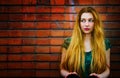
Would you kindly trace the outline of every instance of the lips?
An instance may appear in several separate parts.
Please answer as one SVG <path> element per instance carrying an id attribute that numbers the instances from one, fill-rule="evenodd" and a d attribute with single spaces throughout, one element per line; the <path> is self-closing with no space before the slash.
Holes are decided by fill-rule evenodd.
<path id="1" fill-rule="evenodd" d="M 84 30 L 88 31 L 89 30 L 91 29 L 89 28 L 84 28 Z"/>

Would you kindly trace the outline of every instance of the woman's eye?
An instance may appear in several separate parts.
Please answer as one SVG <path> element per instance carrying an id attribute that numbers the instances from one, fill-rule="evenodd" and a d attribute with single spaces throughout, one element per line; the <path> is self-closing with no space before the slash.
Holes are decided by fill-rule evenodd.
<path id="1" fill-rule="evenodd" d="M 86 22 L 86 20 L 84 19 L 82 19 L 81 22 Z"/>
<path id="2" fill-rule="evenodd" d="M 87 20 L 90 22 L 94 22 L 94 20 L 92 19 Z"/>

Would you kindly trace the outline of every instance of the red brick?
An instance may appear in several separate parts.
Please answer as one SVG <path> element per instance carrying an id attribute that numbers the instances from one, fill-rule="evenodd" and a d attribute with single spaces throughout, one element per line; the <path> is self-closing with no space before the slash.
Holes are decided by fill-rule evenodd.
<path id="1" fill-rule="evenodd" d="M 22 11 L 20 12 L 25 13 L 35 13 L 36 11 L 36 7 L 34 6 L 22 6 Z"/>
<path id="2" fill-rule="evenodd" d="M 86 4 L 93 4 L 93 0 L 79 0 L 78 3 L 79 1 L 79 5 Z"/>
<path id="3" fill-rule="evenodd" d="M 49 53 L 50 51 L 50 47 L 48 46 L 37 46 L 36 48 L 36 52 L 39 53 Z"/>
<path id="4" fill-rule="evenodd" d="M 50 48 L 50 52 L 53 53 L 61 53 L 61 48 L 63 47 L 59 46 L 51 46 Z"/>
<path id="5" fill-rule="evenodd" d="M 9 20 L 12 21 L 20 21 L 24 19 L 22 18 L 26 15 L 22 14 L 9 14 Z"/>
<path id="6" fill-rule="evenodd" d="M 50 72 L 50 77 L 60 77 L 60 72 L 58 70 L 54 70 Z"/>
<path id="7" fill-rule="evenodd" d="M 107 7 L 107 12 L 114 13 L 119 13 L 120 12 L 119 7 L 120 9 L 120 6 L 116 6 L 112 7 L 114 6 L 111 6 Z"/>
<path id="8" fill-rule="evenodd" d="M 120 21 L 120 14 L 108 14 L 107 17 L 107 21 Z"/>
<path id="9" fill-rule="evenodd" d="M 8 31 L 9 33 L 9 37 L 21 37 L 22 35 L 22 31 L 16 30 L 12 30 Z"/>
<path id="10" fill-rule="evenodd" d="M 8 51 L 7 50 L 7 46 L 0 46 L 0 53 L 7 53 Z"/>
<path id="11" fill-rule="evenodd" d="M 0 29 L 7 29 L 8 27 L 8 23 L 4 22 L 0 22 Z"/>
<path id="12" fill-rule="evenodd" d="M 0 12 L 4 13 L 7 12 L 8 12 L 8 7 L 2 6 L 0 8 Z"/>
<path id="13" fill-rule="evenodd" d="M 51 29 L 63 29 L 64 27 L 64 23 L 59 22 L 55 21 L 57 22 L 51 23 Z"/>
<path id="14" fill-rule="evenodd" d="M 119 77 L 119 71 L 111 71 L 112 74 L 110 74 L 110 78 L 115 77 L 115 78 Z"/>
<path id="15" fill-rule="evenodd" d="M 8 55 L 8 61 L 21 61 L 21 55 Z"/>
<path id="16" fill-rule="evenodd" d="M 22 57 L 22 61 L 34 61 L 35 57 L 33 54 L 25 54 L 20 57 Z"/>
<path id="17" fill-rule="evenodd" d="M 24 77 L 22 78 L 27 77 L 31 78 L 32 77 L 36 77 L 35 74 L 36 71 L 32 70 L 22 70 L 21 75 L 21 77 Z M 19 77 L 19 76 L 18 75 L 18 77 Z"/>
<path id="18" fill-rule="evenodd" d="M 39 61 L 60 61 L 60 56 L 56 54 L 57 55 L 47 54 L 39 54 L 37 55 L 36 56 L 36 60 Z"/>
<path id="19" fill-rule="evenodd" d="M 50 5 L 50 0 L 38 0 L 37 3 L 39 5 Z"/>
<path id="20" fill-rule="evenodd" d="M 60 63 L 50 63 L 50 69 L 55 69 L 60 70 Z"/>
<path id="21" fill-rule="evenodd" d="M 36 20 L 39 21 L 47 21 L 51 20 L 50 15 L 51 14 L 36 14 Z"/>
<path id="22" fill-rule="evenodd" d="M 23 18 L 23 21 L 35 21 L 36 17 L 35 14 L 25 14 Z"/>
<path id="23" fill-rule="evenodd" d="M 6 70 L 8 67 L 6 62 L 0 62 L 0 69 L 3 69 Z M 0 73 L 2 73 L 0 72 Z M 0 75 L 1 76 L 1 74 Z"/>
<path id="24" fill-rule="evenodd" d="M 0 55 L 0 62 L 3 61 L 7 61 L 7 55 Z"/>
<path id="25" fill-rule="evenodd" d="M 107 7 L 105 6 L 96 6 L 92 8 L 95 8 L 97 12 L 107 12 Z M 83 8 L 85 7 L 83 6 L 79 7 L 79 5 L 77 8 L 77 6 L 74 8 L 76 13 L 77 13 Z M 66 9 L 66 12 L 73 13 L 75 12 L 71 11 L 73 7 L 69 7 Z"/>
<path id="26" fill-rule="evenodd" d="M 98 7 L 100 6 L 96 7 L 94 7 L 97 12 L 107 12 L 107 7 L 103 6 Z"/>
<path id="27" fill-rule="evenodd" d="M 8 17 L 10 16 L 7 14 L 0 14 L 0 21 L 6 21 L 10 19 Z"/>
<path id="28" fill-rule="evenodd" d="M 111 50 L 111 54 L 114 53 L 119 53 L 120 47 L 112 46 Z"/>
<path id="29" fill-rule="evenodd" d="M 64 31 L 62 30 L 51 30 L 51 35 L 52 37 L 57 36 L 64 36 Z"/>
<path id="30" fill-rule="evenodd" d="M 9 22 L 8 24 L 10 29 L 19 29 L 23 27 L 23 23 L 21 22 Z"/>
<path id="31" fill-rule="evenodd" d="M 10 13 L 17 13 L 22 12 L 22 7 L 20 6 L 15 6 L 17 7 L 11 6 L 10 8 L 9 6 L 7 12 Z"/>
<path id="32" fill-rule="evenodd" d="M 33 38 L 24 38 L 23 41 L 23 43 L 21 44 L 26 45 L 32 45 L 36 44 L 35 39 Z"/>
<path id="33" fill-rule="evenodd" d="M 33 62 L 22 62 L 22 69 L 35 69 L 35 63 Z"/>
<path id="34" fill-rule="evenodd" d="M 50 31 L 48 30 L 39 30 L 36 32 L 36 36 L 39 37 L 49 37 L 50 35 Z"/>
<path id="35" fill-rule="evenodd" d="M 2 0 L 1 2 L 0 0 L 1 3 L 0 4 L 5 4 L 3 5 L 8 4 L 14 5 L 17 4 L 22 4 L 22 0 L 14 1 L 16 0 Z"/>
<path id="36" fill-rule="evenodd" d="M 112 55 L 111 58 L 112 58 L 111 61 L 118 62 L 116 61 L 120 61 L 119 56 L 120 55 Z"/>
<path id="37" fill-rule="evenodd" d="M 65 22 L 64 25 L 65 26 L 62 28 L 66 29 L 70 29 L 68 30 L 73 29 L 74 25 L 75 22 Z"/>
<path id="38" fill-rule="evenodd" d="M 64 13 L 65 12 L 65 8 L 63 7 L 55 6 L 57 7 L 52 7 L 52 8 L 51 12 L 54 13 Z"/>
<path id="39" fill-rule="evenodd" d="M 4 70 L 0 71 L 0 77 L 9 77 L 7 76 L 8 74 L 7 70 Z"/>
<path id="40" fill-rule="evenodd" d="M 48 22 L 37 22 L 36 27 L 36 28 L 45 29 L 50 29 L 50 24 L 52 23 Z"/>
<path id="41" fill-rule="evenodd" d="M 94 0 L 93 3 L 96 4 L 107 4 L 107 0 Z"/>
<path id="42" fill-rule="evenodd" d="M 65 0 L 50 0 L 52 6 L 53 5 L 64 5 L 65 4 Z"/>
<path id="43" fill-rule="evenodd" d="M 109 23 L 104 23 L 104 28 L 107 28 L 118 29 L 120 28 L 120 26 L 119 22 L 107 22 Z"/>
<path id="44" fill-rule="evenodd" d="M 53 20 L 56 21 L 61 21 L 65 20 L 65 18 L 64 14 L 52 14 L 51 17 L 52 22 Z"/>
<path id="45" fill-rule="evenodd" d="M 50 39 L 46 38 L 37 38 L 36 40 L 36 44 L 43 45 L 49 45 L 50 43 Z"/>
<path id="46" fill-rule="evenodd" d="M 45 78 L 53 77 L 51 78 L 56 77 L 54 78 L 60 77 L 59 71 L 57 70 L 51 70 L 45 71 L 39 70 L 41 71 L 36 71 L 36 76 L 39 77 L 47 77 Z"/>
<path id="47" fill-rule="evenodd" d="M 108 4 L 120 4 L 120 0 L 108 0 Z"/>
<path id="48" fill-rule="evenodd" d="M 18 62 L 12 62 L 14 63 L 10 62 L 8 64 L 8 69 L 21 69 L 22 68 L 22 64 Z"/>
<path id="49" fill-rule="evenodd" d="M 36 69 L 49 69 L 49 63 L 48 62 L 45 62 L 41 63 L 36 63 Z"/>
<path id="50" fill-rule="evenodd" d="M 0 45 L 8 45 L 8 39 L 4 38 L 1 38 L 0 41 Z"/>
<path id="51" fill-rule="evenodd" d="M 105 31 L 106 37 L 120 37 L 120 31 L 113 31 L 107 30 L 109 31 Z M 118 42 L 117 44 L 119 44 Z"/>
<path id="52" fill-rule="evenodd" d="M 9 38 L 8 43 L 10 45 L 21 45 L 22 43 L 22 39 L 20 38 Z"/>
<path id="53" fill-rule="evenodd" d="M 22 31 L 22 36 L 27 37 L 35 37 L 35 31 L 33 30 L 24 30 L 26 31 Z"/>
<path id="54" fill-rule="evenodd" d="M 22 0 L 23 3 L 21 4 L 29 5 L 33 5 L 34 4 L 35 5 L 36 4 L 36 0 Z"/>
<path id="55" fill-rule="evenodd" d="M 33 46 L 22 46 L 22 52 L 25 53 L 34 53 L 35 49 L 35 47 Z"/>
<path id="56" fill-rule="evenodd" d="M 75 13 L 79 12 L 79 11 L 82 7 L 83 6 L 80 7 L 74 6 L 70 6 L 65 8 L 65 13 Z"/>
<path id="57" fill-rule="evenodd" d="M 68 30 L 64 32 L 64 36 L 67 37 L 73 36 L 72 35 L 73 30 L 72 32 L 72 30 Z"/>
<path id="58" fill-rule="evenodd" d="M 34 29 L 35 27 L 35 23 L 33 22 L 24 22 L 22 27 L 20 28 L 25 29 Z"/>
<path id="59" fill-rule="evenodd" d="M 61 38 L 51 38 L 50 40 L 50 44 L 53 45 L 61 45 L 62 44 L 64 40 Z"/>
<path id="60" fill-rule="evenodd" d="M 8 53 L 21 53 L 21 47 L 19 46 L 9 46 L 9 50 Z"/>
<path id="61" fill-rule="evenodd" d="M 9 77 L 21 77 L 21 75 L 22 75 L 20 70 L 7 70 L 8 74 L 6 75 Z"/>
<path id="62" fill-rule="evenodd" d="M 39 70 L 40 71 L 36 71 L 36 77 L 50 77 L 50 72 L 52 71 L 47 70 L 49 71 L 45 71 Z"/>
<path id="63" fill-rule="evenodd" d="M 65 16 L 65 20 L 68 21 L 75 21 L 76 19 L 77 14 L 66 14 Z"/>
<path id="64" fill-rule="evenodd" d="M 1 30 L 0 33 L 0 37 L 8 37 L 9 33 L 9 32 L 5 30 Z"/>
<path id="65" fill-rule="evenodd" d="M 51 7 L 47 6 L 39 6 L 36 8 L 36 12 L 39 13 L 50 13 L 51 11 Z"/>
<path id="66" fill-rule="evenodd" d="M 99 14 L 100 18 L 102 21 L 106 21 L 107 19 L 107 15 L 105 14 Z"/>
<path id="67" fill-rule="evenodd" d="M 115 39 L 111 40 L 111 42 L 112 46 L 116 46 L 120 45 L 120 40 L 118 39 L 113 40 Z M 110 34 L 111 34 L 111 33 L 110 32 Z"/>

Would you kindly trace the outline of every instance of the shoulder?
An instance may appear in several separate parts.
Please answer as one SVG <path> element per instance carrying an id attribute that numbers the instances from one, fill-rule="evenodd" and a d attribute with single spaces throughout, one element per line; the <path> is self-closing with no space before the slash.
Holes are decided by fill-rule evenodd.
<path id="1" fill-rule="evenodd" d="M 70 43 L 71 39 L 71 37 L 67 37 L 69 38 L 65 38 L 64 41 L 63 45 L 61 46 L 67 49 Z"/>
<path id="2" fill-rule="evenodd" d="M 112 47 L 109 39 L 107 38 L 105 38 L 105 44 L 106 50 L 107 50 Z"/>

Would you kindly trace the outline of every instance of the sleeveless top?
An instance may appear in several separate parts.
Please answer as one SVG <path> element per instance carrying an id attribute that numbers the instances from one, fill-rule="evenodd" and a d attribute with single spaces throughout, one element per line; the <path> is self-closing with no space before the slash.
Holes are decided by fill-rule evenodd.
<path id="1" fill-rule="evenodd" d="M 90 73 L 90 70 L 89 72 L 90 68 L 90 65 L 92 57 L 92 52 L 90 50 L 89 52 L 85 52 L 85 69 L 84 78 L 88 78 Z M 70 43 L 71 39 L 72 38 L 66 38 L 64 41 L 63 45 L 61 46 L 64 47 L 66 49 L 67 49 Z M 105 47 L 107 51 L 110 47 L 111 49 L 111 45 L 110 42 L 106 37 L 105 42 Z"/>

